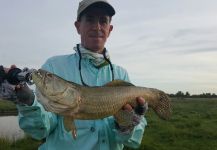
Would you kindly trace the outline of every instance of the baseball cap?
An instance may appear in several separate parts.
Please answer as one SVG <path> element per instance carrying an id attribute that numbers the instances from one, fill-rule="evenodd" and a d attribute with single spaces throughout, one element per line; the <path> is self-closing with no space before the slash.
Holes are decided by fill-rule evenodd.
<path id="1" fill-rule="evenodd" d="M 79 6 L 77 12 L 77 20 L 78 20 L 82 13 L 89 7 L 95 5 L 101 8 L 103 8 L 108 12 L 109 16 L 113 16 L 115 14 L 115 10 L 111 4 L 108 4 L 110 3 L 106 0 L 82 0 L 79 4 Z"/>

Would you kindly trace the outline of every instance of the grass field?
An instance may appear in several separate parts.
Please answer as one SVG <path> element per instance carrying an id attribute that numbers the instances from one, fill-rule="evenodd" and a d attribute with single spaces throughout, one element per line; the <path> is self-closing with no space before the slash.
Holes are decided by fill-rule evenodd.
<path id="1" fill-rule="evenodd" d="M 14 103 L 10 101 L 2 100 L 0 98 L 0 111 L 3 111 L 7 110 L 5 111 L 12 110 L 16 110 L 16 107 Z"/>
<path id="2" fill-rule="evenodd" d="M 26 137 L 26 138 L 15 141 L 17 142 L 12 142 L 5 139 L 0 139 L 0 150 L 37 150 L 39 145 L 41 144 L 41 141 L 38 141 L 33 139 L 29 137 Z"/>
<path id="3" fill-rule="evenodd" d="M 173 113 L 172 118 L 168 121 L 161 121 L 151 110 L 146 114 L 148 125 L 145 131 L 142 143 L 139 149 L 142 150 L 217 150 L 217 99 L 179 99 L 181 100 L 174 99 L 172 102 L 173 109 Z M 15 142 L 9 142 L 3 139 L 0 139 L 0 149 L 9 150 L 25 150 L 29 149 L 33 150 L 37 150 L 37 146 L 42 142 L 33 140 L 30 138 L 26 138 Z M 126 147 L 125 150 L 132 150 Z"/>
<path id="4" fill-rule="evenodd" d="M 153 112 L 147 114 L 148 125 L 145 132 L 143 137 L 142 144 L 139 149 L 143 150 L 217 150 L 217 99 L 213 100 L 209 99 L 189 99 L 185 100 L 173 100 L 172 104 L 173 106 L 173 115 L 170 121 L 166 122 L 167 121 L 162 121 L 152 114 Z M 132 150 L 129 148 L 125 148 L 125 150 Z"/>
<path id="5" fill-rule="evenodd" d="M 17 114 L 17 110 L 15 104 L 13 102 L 2 100 L 0 100 L 0 116 L 11 115 L 16 115 Z"/>

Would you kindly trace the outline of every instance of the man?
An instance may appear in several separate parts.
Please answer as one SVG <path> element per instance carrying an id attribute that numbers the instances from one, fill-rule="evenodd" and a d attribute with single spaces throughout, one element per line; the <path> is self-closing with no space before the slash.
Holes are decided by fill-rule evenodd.
<path id="1" fill-rule="evenodd" d="M 44 144 L 39 147 L 39 150 L 58 150 L 62 149 L 67 150 L 122 150 L 124 145 L 135 148 L 140 145 L 145 127 L 147 123 L 143 115 L 147 107 L 144 107 L 146 103 L 144 99 L 140 97 L 137 98 L 138 107 L 132 109 L 131 105 L 127 104 L 116 115 L 97 120 L 75 120 L 75 124 L 77 128 L 77 139 L 73 138 L 71 133 L 66 131 L 63 124 L 63 117 L 53 113 L 46 111 L 33 95 L 27 86 L 23 87 L 16 87 L 16 92 L 19 102 L 17 106 L 19 113 L 19 124 L 22 129 L 36 139 L 46 139 Z M 105 48 L 105 43 L 113 28 L 111 24 L 112 17 L 115 13 L 114 8 L 105 0 L 82 0 L 79 4 L 75 26 L 81 39 L 81 43 L 76 45 L 74 49 L 77 53 L 69 55 L 56 56 L 48 59 L 42 68 L 59 76 L 67 80 L 86 86 L 101 86 L 115 79 L 129 81 L 127 72 L 122 68 L 116 65 L 111 64 L 108 52 Z M 120 120 L 120 115 L 122 115 L 125 114 L 125 120 Z"/>

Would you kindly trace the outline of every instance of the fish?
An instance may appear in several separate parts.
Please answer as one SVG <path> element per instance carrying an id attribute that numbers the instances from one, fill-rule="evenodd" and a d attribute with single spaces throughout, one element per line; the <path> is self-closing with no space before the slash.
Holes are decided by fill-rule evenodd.
<path id="1" fill-rule="evenodd" d="M 172 110 L 171 109 L 171 101 L 167 94 L 160 90 L 152 88 L 143 87 L 139 87 L 127 82 L 120 80 L 115 80 L 108 83 L 103 86 L 83 86 L 70 81 L 68 81 L 52 73 L 42 69 L 38 69 L 40 70 L 35 70 L 32 74 L 32 79 L 35 85 L 37 90 L 36 94 L 39 100 L 45 108 L 46 110 L 63 116 L 64 120 L 64 126 L 67 131 L 72 131 L 73 138 L 76 138 L 76 128 L 74 122 L 75 119 L 86 120 L 100 119 L 114 115 L 118 113 L 122 108 L 125 104 L 129 104 L 135 108 L 137 104 L 136 99 L 138 97 L 143 97 L 148 104 L 148 107 L 153 109 L 157 116 L 162 119 L 167 120 L 171 117 Z"/>

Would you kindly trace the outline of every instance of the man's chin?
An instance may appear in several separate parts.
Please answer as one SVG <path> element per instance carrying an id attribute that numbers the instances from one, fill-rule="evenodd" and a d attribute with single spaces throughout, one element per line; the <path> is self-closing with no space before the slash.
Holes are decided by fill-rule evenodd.
<path id="1" fill-rule="evenodd" d="M 88 48 L 89 49 L 93 52 L 102 53 L 102 52 L 104 48 L 104 46 L 99 45 L 95 45 Z"/>

